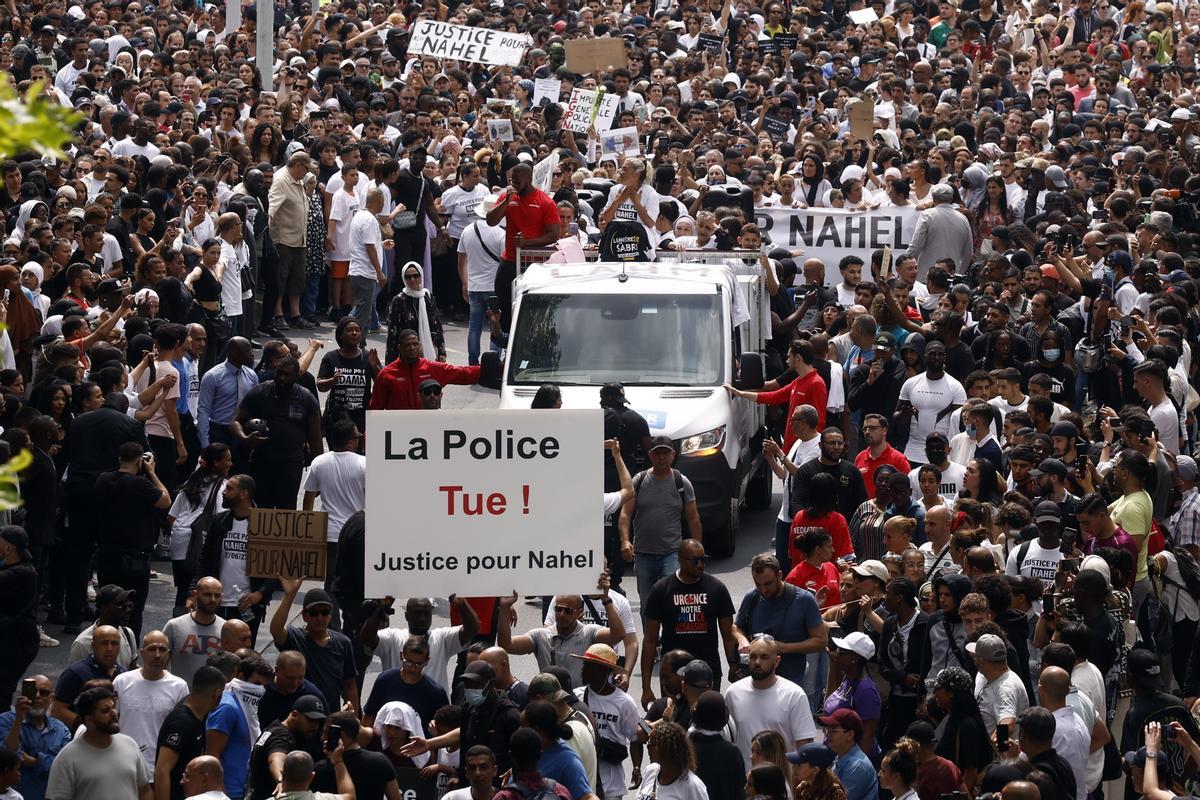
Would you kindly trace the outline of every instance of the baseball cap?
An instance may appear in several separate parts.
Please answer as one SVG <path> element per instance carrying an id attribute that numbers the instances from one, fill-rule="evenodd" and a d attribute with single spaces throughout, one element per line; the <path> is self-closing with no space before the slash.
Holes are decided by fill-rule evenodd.
<path id="1" fill-rule="evenodd" d="M 853 652 L 868 660 L 875 656 L 876 649 L 875 644 L 865 633 L 854 631 L 841 638 L 835 637 L 831 640 L 837 648 Z"/>
<path id="2" fill-rule="evenodd" d="M 1007 661 L 1007 649 L 1004 642 L 1000 637 L 993 634 L 983 634 L 976 642 L 968 643 L 966 647 L 967 652 L 976 656 L 978 660 L 995 663 Z"/>
<path id="3" fill-rule="evenodd" d="M 495 680 L 496 676 L 495 670 L 487 661 L 478 660 L 468 665 L 464 670 L 463 675 L 465 680 L 469 680 L 474 688 Z"/>
<path id="4" fill-rule="evenodd" d="M 1040 272 L 1043 277 L 1048 277 L 1057 280 L 1060 278 L 1060 274 L 1055 266 L 1050 264 L 1043 264 L 1040 268 Z"/>
<path id="5" fill-rule="evenodd" d="M 830 767 L 835 759 L 835 755 L 831 749 L 822 743 L 813 742 L 803 746 L 796 751 L 787 753 L 786 758 L 790 763 L 798 765 L 809 765 L 821 769 L 826 769 Z"/>
<path id="6" fill-rule="evenodd" d="M 1175 121 L 1191 121 L 1191 112 L 1185 108 L 1178 108 L 1171 112 L 1170 120 Z"/>
<path id="7" fill-rule="evenodd" d="M 315 607 L 325 605 L 332 608 L 333 602 L 331 597 L 328 592 L 320 588 L 314 588 L 309 590 L 305 593 L 302 608 L 307 611 Z"/>
<path id="8" fill-rule="evenodd" d="M 889 579 L 889 573 L 887 567 L 879 560 L 871 559 L 863 562 L 853 567 L 852 570 L 858 577 L 873 578 L 879 580 L 882 584 L 886 584 Z"/>
<path id="9" fill-rule="evenodd" d="M 675 450 L 674 444 L 671 438 L 665 435 L 657 435 L 651 438 L 651 444 L 650 451 L 652 452 L 657 449 L 664 448 Z"/>
<path id="10" fill-rule="evenodd" d="M 123 285 L 121 281 L 114 278 L 109 278 L 99 282 L 96 287 L 96 291 L 98 295 L 106 295 L 115 293 L 123 290 Z"/>
<path id="11" fill-rule="evenodd" d="M 115 584 L 106 584 L 97 591 L 95 602 L 97 606 L 106 606 L 125 602 L 134 596 L 135 592 L 132 590 L 127 590 Z"/>
<path id="12" fill-rule="evenodd" d="M 1195 481 L 1200 473 L 1200 467 L 1192 457 L 1184 455 L 1179 455 L 1176 460 L 1176 471 L 1180 478 L 1186 481 Z"/>
<path id="13" fill-rule="evenodd" d="M 911 723 L 907 728 L 905 732 L 905 736 L 921 744 L 932 744 L 935 740 L 936 735 L 933 725 L 926 721 L 922 720 L 918 720 Z"/>
<path id="14" fill-rule="evenodd" d="M 712 686 L 714 673 L 710 665 L 706 661 L 695 659 L 686 664 L 678 673 L 679 676 L 684 683 L 694 688 L 706 688 Z"/>
<path id="15" fill-rule="evenodd" d="M 875 337 L 874 344 L 874 349 L 894 349 L 896 345 L 895 338 L 890 332 L 882 332 Z"/>
<path id="16" fill-rule="evenodd" d="M 425 378 L 419 385 L 419 392 L 422 394 L 429 390 L 438 389 L 442 389 L 442 384 L 434 378 Z"/>
<path id="17" fill-rule="evenodd" d="M 321 699 L 312 695 L 303 695 L 294 702 L 292 710 L 299 713 L 312 720 L 324 720 L 327 716 L 324 705 Z"/>
<path id="18" fill-rule="evenodd" d="M 1161 660 L 1157 654 L 1147 649 L 1139 647 L 1130 652 L 1128 658 L 1128 674 L 1131 683 L 1143 688 L 1157 688 L 1161 682 Z"/>
<path id="19" fill-rule="evenodd" d="M 2 530 L 0 530 L 0 538 L 12 545 L 17 551 L 19 556 L 24 560 L 32 560 L 32 555 L 29 549 L 29 540 L 28 535 L 25 530 L 17 526 L 7 526 Z"/>
<path id="20" fill-rule="evenodd" d="M 1036 478 L 1044 474 L 1053 475 L 1064 478 L 1068 475 L 1068 470 L 1065 464 L 1060 460 L 1056 458 L 1047 458 L 1042 461 L 1030 474 Z"/>
<path id="21" fill-rule="evenodd" d="M 1126 763 L 1138 768 L 1144 769 L 1147 758 L 1147 752 L 1144 746 L 1135 751 L 1129 751 L 1124 754 L 1124 759 Z M 1160 781 L 1166 773 L 1162 772 L 1169 769 L 1169 760 L 1165 751 L 1160 749 L 1156 757 L 1157 764 L 1160 771 Z"/>
<path id="22" fill-rule="evenodd" d="M 854 711 L 847 708 L 839 708 L 830 714 L 818 717 L 817 721 L 822 727 L 833 728 L 840 728 L 854 732 L 856 740 L 861 736 L 863 731 L 861 717 Z"/>
<path id="23" fill-rule="evenodd" d="M 557 702 L 571 696 L 562 687 L 557 677 L 549 673 L 540 673 L 530 680 L 528 687 L 528 693 L 548 700 L 552 702 Z"/>
<path id="24" fill-rule="evenodd" d="M 1038 503 L 1035 509 L 1034 519 L 1035 523 L 1060 523 L 1062 515 L 1058 504 L 1052 501 L 1047 500 Z"/>

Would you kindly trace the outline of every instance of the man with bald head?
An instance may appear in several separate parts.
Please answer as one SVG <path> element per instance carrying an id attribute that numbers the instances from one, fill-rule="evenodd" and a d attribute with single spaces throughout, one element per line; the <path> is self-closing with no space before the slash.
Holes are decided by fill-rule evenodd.
<path id="1" fill-rule="evenodd" d="M 496 675 L 494 684 L 497 689 L 503 691 L 512 702 L 519 708 L 523 709 L 529 703 L 529 691 L 526 683 L 515 678 L 511 671 L 509 655 L 502 647 L 494 646 L 485 649 L 479 654 L 479 659 L 491 665 Z"/>
<path id="2" fill-rule="evenodd" d="M 1028 781 L 1013 781 L 1007 784 L 1002 790 L 1000 794 L 1002 800 L 1043 800 L 1036 785 Z"/>
<path id="3" fill-rule="evenodd" d="M 193 759 L 187 764 L 180 782 L 183 787 L 186 798 L 197 798 L 197 800 L 229 800 L 228 796 L 222 791 L 224 783 L 223 772 L 219 759 L 208 755 L 203 755 Z"/>
<path id="4" fill-rule="evenodd" d="M 121 643 L 121 634 L 118 629 L 109 625 L 99 625 L 94 629 L 91 643 L 92 653 L 85 658 L 72 663 L 61 673 L 55 687 L 52 714 L 74 732 L 80 721 L 72 706 L 86 682 L 95 679 L 114 680 L 123 670 L 118 661 Z"/>
<path id="5" fill-rule="evenodd" d="M 204 665 L 208 656 L 222 649 L 221 631 L 223 622 L 218 616 L 223 596 L 223 586 L 217 578 L 208 576 L 197 581 L 193 602 L 194 610 L 168 620 L 163 630 L 167 637 L 170 647 L 170 668 L 172 673 L 190 683 L 195 672 Z"/>
<path id="6" fill-rule="evenodd" d="M 953 513 L 949 505 L 942 504 L 927 510 L 925 520 L 925 531 L 928 541 L 920 545 L 919 549 L 925 559 L 925 572 L 926 580 L 932 580 L 943 574 L 961 573 L 961 569 L 950 556 L 949 545 L 951 537 L 951 526 L 953 519 Z"/>
<path id="7" fill-rule="evenodd" d="M 1053 748 L 1071 767 L 1076 783 L 1076 800 L 1084 800 L 1087 794 L 1086 772 L 1092 733 L 1079 716 L 1067 703 L 1067 696 L 1071 688 L 1070 674 L 1058 666 L 1047 666 L 1042 671 L 1038 679 L 1037 691 L 1040 705 L 1052 712 L 1055 722 Z"/>
<path id="8" fill-rule="evenodd" d="M 240 649 L 252 649 L 251 629 L 245 621 L 239 618 L 233 619 L 225 620 L 221 627 L 220 633 L 221 649 L 226 652 L 236 653 Z"/>
<path id="9" fill-rule="evenodd" d="M 725 689 L 724 694 L 730 717 L 738 729 L 735 743 L 742 752 L 745 763 L 751 763 L 751 740 L 759 731 L 772 730 L 780 734 L 789 749 L 798 749 L 816 738 L 817 731 L 805 693 L 797 684 L 776 674 L 780 662 L 779 643 L 769 636 L 755 638 L 749 647 L 748 660 L 749 676 L 734 683 Z"/>
<path id="10" fill-rule="evenodd" d="M 137 742 L 149 770 L 153 775 L 157 753 L 158 733 L 164 721 L 177 704 L 188 696 L 188 686 L 184 680 L 165 671 L 171 654 L 168 639 L 163 632 L 155 630 L 145 634 L 140 652 L 142 665 L 139 669 L 122 673 L 113 679 L 113 688 L 117 695 L 117 714 L 124 720 L 123 731 Z"/>

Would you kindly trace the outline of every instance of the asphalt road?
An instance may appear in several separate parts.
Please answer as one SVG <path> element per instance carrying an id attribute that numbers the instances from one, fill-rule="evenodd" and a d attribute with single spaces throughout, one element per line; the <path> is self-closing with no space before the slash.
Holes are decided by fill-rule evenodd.
<path id="1" fill-rule="evenodd" d="M 753 586 L 747 563 L 753 555 L 769 548 L 781 494 L 776 481 L 774 499 L 770 510 L 743 512 L 741 530 L 734 557 L 709 562 L 708 571 L 726 583 L 736 603 Z M 152 578 L 145 614 L 145 631 L 161 628 L 171 614 L 174 596 L 169 561 L 154 563 L 159 577 Z M 54 679 L 67 664 L 67 654 L 72 638 L 61 633 L 61 626 L 46 624 L 45 631 L 62 642 L 58 648 L 42 648 L 29 673 L 44 673 Z M 444 408 L 494 409 L 498 403 L 498 393 L 477 387 L 448 386 L 443 397 Z M 466 325 L 446 322 L 446 337 L 449 362 L 459 364 L 466 364 Z M 517 631 L 523 632 L 540 624 L 540 603 L 536 606 L 522 602 L 517 605 L 518 615 Z M 512 665 L 516 676 L 526 681 L 538 671 L 533 656 L 514 657 Z M 257 645 L 272 663 L 277 655 L 265 623 L 260 631 Z M 448 606 L 445 598 L 436 598 L 434 626 L 448 624 Z M 312 333 L 327 348 L 334 347 L 332 325 L 327 324 Z M 636 584 L 630 571 L 623 585 L 636 612 L 639 606 L 636 597 Z M 385 343 L 385 335 L 369 336 L 369 344 L 382 353 Z M 376 659 L 367 678 L 364 697 L 379 670 L 379 663 Z M 278 595 L 266 614 L 268 621 L 279 602 Z M 302 351 L 307 344 L 307 339 L 296 338 Z M 313 370 L 319 365 L 322 353 L 318 353 L 313 363 Z M 396 624 L 403 624 L 399 613 L 395 618 Z M 395 594 L 401 598 L 404 592 L 398 589 Z M 367 514 L 372 509 L 368 499 Z M 299 614 L 298 604 L 293 613 Z"/>

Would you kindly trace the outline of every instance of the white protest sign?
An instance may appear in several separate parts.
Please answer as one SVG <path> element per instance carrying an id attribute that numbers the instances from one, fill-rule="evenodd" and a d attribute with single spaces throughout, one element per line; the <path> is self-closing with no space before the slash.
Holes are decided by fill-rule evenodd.
<path id="1" fill-rule="evenodd" d="M 450 24 L 427 19 L 420 19 L 413 24 L 408 49 L 409 55 L 422 55 L 482 64 L 515 66 L 520 63 L 526 50 L 531 46 L 531 38 L 526 35 L 475 27 Z"/>
<path id="2" fill-rule="evenodd" d="M 637 156 L 641 154 L 640 142 L 637 127 L 628 127 L 610 130 L 601 135 L 601 150 L 604 155 L 629 156 Z"/>
<path id="3" fill-rule="evenodd" d="M 574 133 L 586 134 L 590 126 L 598 92 L 594 90 L 576 88 L 572 91 L 563 120 L 566 128 Z"/>
<path id="4" fill-rule="evenodd" d="M 535 85 L 533 99 L 533 106 L 538 107 L 559 101 L 562 81 L 558 79 L 546 78 L 539 78 L 534 81 Z"/>
<path id="5" fill-rule="evenodd" d="M 825 208 L 792 209 L 771 207 L 754 209 L 759 231 L 769 236 L 773 246 L 791 249 L 804 248 L 806 258 L 816 258 L 827 264 L 837 264 L 846 254 L 865 258 L 874 250 L 890 247 L 897 254 L 907 253 L 919 216 L 919 210 L 912 205 L 859 211 Z M 840 279 L 840 273 L 831 269 L 826 271 L 826 285 L 833 287 Z"/>
<path id="6" fill-rule="evenodd" d="M 620 104 L 620 98 L 614 94 L 602 94 L 599 100 L 594 119 L 594 126 L 597 132 L 604 132 L 611 128 L 617 116 Z"/>
<path id="7" fill-rule="evenodd" d="M 503 142 L 511 142 L 515 139 L 511 120 L 507 119 L 489 119 L 487 123 L 489 138 Z"/>
<path id="8" fill-rule="evenodd" d="M 550 193 L 553 178 L 553 174 L 559 163 L 560 157 L 557 150 L 533 166 L 532 182 L 535 187 L 545 192 Z"/>
<path id="9" fill-rule="evenodd" d="M 604 568 L 602 495 L 604 458 L 602 412 L 590 410 L 369 411 L 364 589 L 367 596 L 500 596 L 515 591 L 525 594 L 577 593 L 592 589 Z"/>
<path id="10" fill-rule="evenodd" d="M 878 15 L 873 8 L 864 8 L 866 9 L 855 10 L 847 12 L 847 15 L 854 23 L 859 25 L 868 24 L 879 19 Z"/>

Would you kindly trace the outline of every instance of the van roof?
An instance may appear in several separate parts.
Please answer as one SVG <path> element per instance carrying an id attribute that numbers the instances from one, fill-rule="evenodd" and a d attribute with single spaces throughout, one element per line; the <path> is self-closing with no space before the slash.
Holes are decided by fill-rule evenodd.
<path id="1" fill-rule="evenodd" d="M 688 287 L 688 293 L 699 291 L 708 292 L 714 283 L 726 284 L 734 270 L 723 264 L 702 264 L 678 262 L 661 262 L 657 263 L 629 262 L 624 265 L 624 271 L 630 279 L 642 284 L 641 290 L 669 292 L 678 290 L 682 284 Z M 594 291 L 596 287 L 610 284 L 613 291 L 619 291 L 618 276 L 623 272 L 621 263 L 605 262 L 583 262 L 563 264 L 535 264 L 528 267 L 522 274 L 518 282 L 520 291 L 537 291 L 550 288 L 561 289 L 572 283 L 586 283 L 589 291 Z"/>

